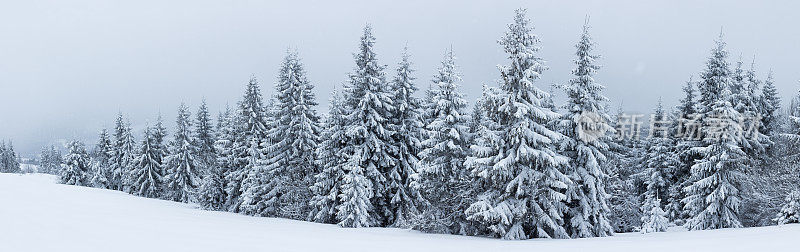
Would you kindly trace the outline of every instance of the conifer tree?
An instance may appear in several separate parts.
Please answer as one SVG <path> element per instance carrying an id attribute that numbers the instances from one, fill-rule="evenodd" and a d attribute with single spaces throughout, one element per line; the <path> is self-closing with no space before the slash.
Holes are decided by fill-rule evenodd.
<path id="1" fill-rule="evenodd" d="M 38 156 L 39 160 L 39 166 L 37 170 L 37 172 L 42 173 L 49 174 L 50 172 L 47 166 L 49 163 L 49 148 L 46 146 L 41 148 L 40 153 Z M 0 156 L 2 156 L 4 152 L 4 148 L 1 143 L 0 146 Z M 0 164 L 0 167 L 2 167 L 2 164 Z"/>
<path id="2" fill-rule="evenodd" d="M 417 226 L 422 230 L 441 233 L 463 233 L 467 217 L 463 214 L 471 202 L 462 194 L 468 191 L 469 181 L 469 173 L 464 164 L 469 151 L 468 135 L 469 131 L 468 123 L 469 119 L 465 111 L 467 104 L 459 90 L 461 78 L 456 68 L 454 52 L 450 49 L 446 51 L 442 65 L 433 79 L 434 86 L 432 104 L 436 104 L 429 113 L 432 115 L 432 122 L 426 126 L 429 137 L 422 142 L 423 149 L 420 154 L 421 159 L 419 175 L 420 190 L 426 200 L 430 203 Z"/>
<path id="3" fill-rule="evenodd" d="M 61 165 L 63 162 L 62 154 L 54 145 L 50 145 L 42 148 L 40 155 L 40 166 L 38 172 L 43 173 L 49 174 L 58 175 L 61 169 Z"/>
<path id="4" fill-rule="evenodd" d="M 130 167 L 135 154 L 135 141 L 130 123 L 130 122 L 124 119 L 123 118 L 121 113 L 116 121 L 114 134 L 113 151 L 110 159 L 111 165 L 112 180 L 110 182 L 114 190 L 129 192 L 127 186 L 129 182 L 129 177 Z"/>
<path id="5" fill-rule="evenodd" d="M 215 133 L 213 127 L 213 123 L 205 99 L 203 99 L 196 115 L 195 121 L 196 125 L 194 134 L 197 150 L 197 161 L 199 169 L 203 175 L 204 174 L 212 169 L 216 162 L 216 156 L 214 147 L 215 139 Z"/>
<path id="6" fill-rule="evenodd" d="M 225 175 L 232 163 L 232 147 L 234 139 L 233 126 L 231 123 L 231 112 L 230 108 L 226 106 L 225 110 L 219 113 L 216 126 L 214 146 L 215 159 L 200 183 L 196 197 L 197 202 L 203 209 L 210 210 L 222 210 L 226 209 Z"/>
<path id="7" fill-rule="evenodd" d="M 643 233 L 662 232 L 666 232 L 669 222 L 666 216 L 666 212 L 661 208 L 661 204 L 660 199 L 648 195 L 643 206 L 643 210 L 644 214 L 642 218 L 642 225 L 641 232 Z"/>
<path id="8" fill-rule="evenodd" d="M 740 115 L 741 120 L 737 123 L 741 124 L 744 136 L 740 145 L 748 156 L 750 160 L 748 161 L 750 166 L 756 166 L 755 162 L 761 159 L 764 155 L 766 150 L 772 143 L 767 136 L 763 132 L 762 121 L 764 110 L 761 105 L 761 98 L 758 92 L 761 81 L 756 77 L 755 70 L 755 62 L 753 61 L 749 69 L 745 72 L 742 89 L 738 94 L 731 90 L 734 97 L 741 97 L 738 99 L 732 99 L 737 103 L 732 103 L 734 107 Z"/>
<path id="9" fill-rule="evenodd" d="M 798 93 L 791 102 L 788 113 L 789 113 L 788 118 L 787 132 L 792 135 L 796 135 L 791 138 L 800 139 L 800 93 Z"/>
<path id="10" fill-rule="evenodd" d="M 3 151 L 0 151 L 0 172 L 15 173 L 19 173 L 23 171 L 21 171 L 19 158 L 14 149 L 13 144 L 10 140 L 7 144 L 3 143 Z"/>
<path id="11" fill-rule="evenodd" d="M 399 63 L 396 75 L 391 84 L 395 106 L 393 111 L 394 141 L 397 147 L 397 165 L 390 170 L 388 175 L 389 183 L 390 202 L 393 207 L 393 219 L 389 220 L 390 226 L 399 227 L 410 227 L 411 219 L 419 213 L 419 205 L 422 199 L 417 189 L 411 185 L 417 173 L 419 159 L 418 154 L 420 150 L 420 139 L 423 129 L 422 114 L 420 102 L 413 94 L 417 91 L 414 79 L 408 50 L 405 46 Z"/>
<path id="12" fill-rule="evenodd" d="M 131 193 L 135 195 L 152 198 L 159 198 L 162 194 L 164 177 L 164 173 L 161 161 L 162 157 L 161 151 L 157 146 L 154 134 L 154 130 L 147 126 L 142 137 L 142 141 L 139 147 L 138 155 L 133 161 L 131 175 L 133 180 Z"/>
<path id="13" fill-rule="evenodd" d="M 224 189 L 224 171 L 218 166 L 215 165 L 210 167 L 200 183 L 199 187 L 197 190 L 196 201 L 203 209 L 210 210 L 224 210 L 226 195 Z"/>
<path id="14" fill-rule="evenodd" d="M 182 103 L 178 109 L 178 114 L 176 118 L 176 126 L 173 140 L 169 144 L 169 154 L 164 160 L 164 165 L 166 173 L 164 177 L 165 189 L 165 198 L 170 200 L 182 202 L 189 202 L 199 183 L 199 174 L 196 155 L 197 151 L 192 133 L 192 126 L 191 115 L 186 105 Z"/>
<path id="15" fill-rule="evenodd" d="M 394 219 L 391 203 L 391 194 L 389 190 L 391 183 L 388 173 L 397 163 L 395 157 L 397 150 L 392 138 L 395 133 L 390 120 L 392 111 L 396 109 L 383 72 L 384 67 L 378 64 L 376 54 L 373 49 L 375 41 L 371 26 L 366 26 L 359 47 L 359 51 L 354 55 L 356 66 L 350 77 L 345 94 L 345 105 L 348 109 L 348 113 L 345 117 L 346 142 L 342 151 L 348 159 L 344 168 L 346 174 L 342 186 L 342 204 L 359 204 L 369 201 L 371 206 L 349 206 L 340 205 L 337 209 L 337 221 L 342 225 L 349 227 L 364 227 L 376 225 L 384 226 Z M 359 192 L 371 188 L 372 192 Z M 363 182 L 362 175 L 369 183 Z M 357 199 L 352 197 L 368 197 Z M 361 174 L 348 174 L 357 172 Z"/>
<path id="16" fill-rule="evenodd" d="M 261 147 L 266 141 L 267 126 L 265 109 L 262 96 L 258 82 L 255 77 L 251 77 L 246 87 L 245 93 L 242 100 L 238 103 L 238 107 L 232 121 L 234 139 L 231 152 L 230 166 L 226 173 L 225 182 L 226 186 L 225 190 L 227 195 L 226 204 L 231 212 L 239 212 L 242 200 L 239 196 L 247 189 L 242 187 L 243 182 L 251 171 L 247 167 L 256 167 L 253 165 L 249 165 L 254 158 L 253 155 L 262 156 Z M 253 152 L 253 145 L 255 145 L 260 153 Z"/>
<path id="17" fill-rule="evenodd" d="M 133 158 L 134 148 L 135 144 L 131 128 L 128 122 L 126 122 L 121 112 L 116 119 L 114 132 L 113 153 L 110 158 L 110 164 L 112 177 L 110 181 L 110 189 L 123 191 L 130 163 Z"/>
<path id="18" fill-rule="evenodd" d="M 488 188 L 467 210 L 468 219 L 478 222 L 497 236 L 507 239 L 522 239 L 542 237 L 565 238 L 569 235 L 564 227 L 565 191 L 571 180 L 560 171 L 567 163 L 568 159 L 556 152 L 556 144 L 564 140 L 563 136 L 547 125 L 560 115 L 545 107 L 549 94 L 533 85 L 547 68 L 539 54 L 539 38 L 532 33 L 530 22 L 525 16 L 525 9 L 516 10 L 514 21 L 499 42 L 508 55 L 510 65 L 498 67 L 502 77 L 499 97 L 493 97 L 494 101 L 483 101 L 489 121 L 497 122 L 496 129 L 487 128 L 473 148 L 473 156 L 469 157 L 466 163 L 481 182 L 486 184 Z"/>
<path id="19" fill-rule="evenodd" d="M 338 207 L 341 203 L 339 196 L 342 182 L 344 178 L 343 162 L 346 160 L 341 151 L 346 143 L 345 138 L 345 116 L 347 113 L 342 96 L 335 89 L 331 94 L 328 115 L 324 118 L 323 129 L 320 139 L 322 140 L 318 146 L 316 151 L 317 159 L 317 165 L 322 168 L 320 172 L 314 176 L 315 181 L 311 188 L 313 196 L 310 202 L 312 209 L 308 217 L 312 221 L 324 223 L 337 223 L 336 217 Z"/>
<path id="20" fill-rule="evenodd" d="M 295 219 L 305 219 L 310 211 L 308 207 L 311 194 L 309 188 L 313 182 L 313 175 L 317 174 L 315 150 L 319 141 L 319 118 L 314 108 L 317 104 L 313 92 L 313 85 L 308 81 L 304 67 L 296 52 L 289 51 L 283 61 L 276 86 L 276 97 L 272 111 L 275 125 L 268 130 L 267 137 L 273 141 L 266 148 L 266 174 L 254 174 L 263 177 L 264 184 L 256 184 L 251 188 L 245 188 L 246 194 L 261 194 L 247 196 L 253 198 L 260 198 L 264 203 L 250 202 L 250 204 L 263 204 L 268 207 L 255 214 L 263 216 L 274 216 Z"/>
<path id="21" fill-rule="evenodd" d="M 5 156 L 6 154 L 5 143 L 4 141 L 0 141 L 0 172 L 6 172 Z"/>
<path id="22" fill-rule="evenodd" d="M 778 129 L 779 125 L 778 119 L 777 119 L 781 101 L 774 83 L 773 74 L 771 70 L 764 82 L 764 86 L 762 90 L 760 102 L 762 119 L 761 122 L 762 131 L 765 135 L 770 136 L 774 135 Z"/>
<path id="23" fill-rule="evenodd" d="M 432 83 L 430 83 L 425 91 L 424 96 L 421 100 L 421 106 L 422 112 L 421 116 L 423 124 L 423 128 L 432 122 L 433 118 L 432 112 L 435 105 L 433 102 L 433 98 L 435 94 L 435 90 L 436 86 Z M 426 134 L 427 132 L 423 130 L 423 134 Z M 427 134 L 422 137 L 427 138 Z"/>
<path id="24" fill-rule="evenodd" d="M 645 197 L 649 197 L 660 202 L 660 198 L 664 195 L 669 195 L 669 189 L 672 175 L 679 164 L 679 159 L 673 148 L 674 144 L 672 140 L 668 136 L 668 131 L 664 130 L 669 125 L 665 125 L 668 119 L 662 105 L 661 100 L 659 100 L 657 107 L 652 118 L 653 122 L 650 124 L 655 128 L 651 128 L 651 136 L 648 140 L 647 145 L 648 145 L 644 161 L 644 169 L 641 174 L 646 188 Z M 643 209 L 643 213 L 649 212 L 653 206 L 647 206 L 647 208 Z"/>
<path id="25" fill-rule="evenodd" d="M 67 146 L 69 151 L 65 158 L 65 162 L 60 173 L 60 183 L 70 185 L 87 186 L 89 181 L 89 171 L 90 159 L 83 143 L 79 141 L 71 141 Z"/>
<path id="26" fill-rule="evenodd" d="M 685 96 L 681 99 L 676 107 L 673 124 L 671 125 L 670 136 L 675 143 L 675 154 L 678 155 L 679 161 L 675 168 L 670 175 L 671 180 L 668 183 L 670 186 L 666 204 L 665 210 L 671 220 L 680 220 L 686 217 L 682 200 L 686 197 L 682 189 L 690 184 L 691 166 L 701 157 L 694 148 L 700 146 L 700 132 L 696 129 L 699 125 L 695 95 L 695 82 L 690 78 L 686 83 L 683 89 Z"/>
<path id="27" fill-rule="evenodd" d="M 340 226 L 357 228 L 362 227 L 368 227 L 376 225 L 376 220 L 373 213 L 374 209 L 370 199 L 373 198 L 374 190 L 372 182 L 365 174 L 361 165 L 362 149 L 356 149 L 352 155 L 345 157 L 347 161 L 342 168 L 345 172 L 342 183 L 341 190 L 339 197 L 341 204 L 337 206 L 337 213 L 336 217 Z"/>
<path id="28" fill-rule="evenodd" d="M 784 204 L 781 209 L 777 216 L 774 220 L 780 225 L 792 223 L 800 223 L 800 191 L 794 190 L 786 196 Z"/>
<path id="29" fill-rule="evenodd" d="M 163 119 L 160 113 L 157 117 L 155 125 L 151 129 L 152 138 L 152 143 L 154 150 L 158 155 L 155 155 L 156 160 L 162 165 L 162 169 L 165 170 L 164 166 L 164 162 L 167 155 L 169 155 L 169 149 L 166 142 L 167 134 L 167 130 L 163 123 Z"/>
<path id="30" fill-rule="evenodd" d="M 111 188 L 111 182 L 113 178 L 113 174 L 111 168 L 111 156 L 114 152 L 112 141 L 107 129 L 102 129 L 99 135 L 98 143 L 95 145 L 92 163 L 92 171 L 90 184 L 94 187 L 98 188 L 107 189 Z"/>
<path id="31" fill-rule="evenodd" d="M 245 214 L 259 216 L 269 216 L 264 213 L 274 212 L 275 205 L 273 201 L 268 201 L 265 197 L 269 196 L 265 193 L 264 186 L 270 183 L 271 177 L 265 165 L 265 160 L 263 147 L 261 147 L 256 139 L 251 138 L 249 147 L 246 149 L 247 153 L 243 156 L 247 157 L 246 163 L 242 170 L 248 172 L 244 175 L 241 186 L 240 204 L 238 210 Z"/>
<path id="32" fill-rule="evenodd" d="M 565 107 L 566 113 L 559 125 L 567 139 L 562 145 L 565 155 L 570 158 L 568 174 L 573 183 L 567 190 L 567 196 L 569 207 L 566 217 L 568 221 L 567 232 L 573 237 L 589 237 L 608 236 L 613 234 L 613 230 L 610 226 L 608 219 L 608 195 L 605 190 L 605 182 L 607 175 L 601 167 L 606 160 L 605 154 L 608 150 L 608 138 L 606 133 L 614 131 L 607 123 L 611 120 L 605 111 L 604 104 L 607 100 L 601 93 L 603 86 L 595 82 L 593 76 L 599 68 L 595 62 L 599 56 L 592 54 L 594 45 L 588 32 L 589 27 L 588 24 L 584 26 L 580 41 L 576 44 L 577 50 L 576 68 L 572 72 L 574 76 L 567 85 L 563 86 L 566 92 L 568 101 Z"/>
<path id="33" fill-rule="evenodd" d="M 727 60 L 728 53 L 721 35 L 706 64 L 706 68 L 701 75 L 702 80 L 698 87 L 700 91 L 700 113 L 702 113 L 703 129 L 703 146 L 697 148 L 702 157 L 691 168 L 691 178 L 692 184 L 683 189 L 687 196 L 683 201 L 690 217 L 686 224 L 687 229 L 694 230 L 740 227 L 739 214 L 740 201 L 739 192 L 741 176 L 740 172 L 747 157 L 738 144 L 743 142 L 740 136 L 741 128 L 738 123 L 740 115 L 730 102 L 731 73 Z"/>

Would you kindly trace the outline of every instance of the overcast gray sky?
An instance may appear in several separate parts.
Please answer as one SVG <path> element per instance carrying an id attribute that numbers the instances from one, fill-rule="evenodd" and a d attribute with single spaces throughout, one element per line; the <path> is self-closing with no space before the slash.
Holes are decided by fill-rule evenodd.
<path id="1" fill-rule="evenodd" d="M 742 55 L 748 63 L 755 54 L 759 76 L 763 78 L 771 67 L 775 73 L 776 84 L 785 101 L 799 90 L 798 47 L 800 40 L 799 18 L 796 12 L 800 7 L 796 1 L 340 1 L 167 1 L 155 0 L 121 1 L 86 0 L 16 1 L 2 0 L 0 4 L 0 139 L 13 139 L 16 147 L 24 156 L 34 154 L 44 145 L 75 138 L 93 141 L 101 127 L 111 127 L 116 114 L 121 111 L 130 117 L 137 133 L 161 111 L 171 125 L 177 105 L 183 101 L 195 108 L 204 96 L 214 112 L 238 100 L 250 75 L 258 76 L 266 96 L 271 94 L 278 66 L 287 47 L 297 47 L 315 86 L 321 112 L 326 111 L 328 95 L 334 85 L 342 83 L 353 66 L 352 56 L 364 24 L 374 25 L 379 60 L 393 71 L 403 46 L 407 43 L 413 55 L 419 87 L 426 88 L 446 48 L 452 45 L 457 55 L 466 96 L 471 102 L 479 95 L 481 84 L 494 84 L 499 75 L 495 65 L 505 63 L 505 57 L 496 42 L 512 19 L 514 8 L 526 8 L 542 41 L 542 54 L 550 67 L 538 85 L 546 89 L 549 84 L 568 81 L 576 42 L 586 15 L 590 15 L 592 30 L 603 67 L 596 78 L 607 87 L 606 94 L 615 106 L 621 103 L 625 110 L 648 112 L 660 97 L 673 106 L 680 95 L 680 87 L 689 77 L 699 72 L 722 27 L 732 56 Z"/>

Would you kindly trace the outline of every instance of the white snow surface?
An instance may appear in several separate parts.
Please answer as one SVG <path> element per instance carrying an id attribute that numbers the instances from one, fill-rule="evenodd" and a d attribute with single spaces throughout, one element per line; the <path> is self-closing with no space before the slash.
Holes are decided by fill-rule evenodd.
<path id="1" fill-rule="evenodd" d="M 36 174 L 0 174 L 0 251 L 194 251 L 349 251 L 544 251 L 674 251 L 797 251 L 797 240 L 800 235 L 800 225 L 791 225 L 689 232 L 675 227 L 665 233 L 633 234 L 618 234 L 613 237 L 563 240 L 541 239 L 511 241 L 488 238 L 427 234 L 411 230 L 384 228 L 347 229 L 332 225 L 273 218 L 252 217 L 231 213 L 200 210 L 194 205 L 138 197 L 115 191 L 57 184 L 55 176 Z"/>

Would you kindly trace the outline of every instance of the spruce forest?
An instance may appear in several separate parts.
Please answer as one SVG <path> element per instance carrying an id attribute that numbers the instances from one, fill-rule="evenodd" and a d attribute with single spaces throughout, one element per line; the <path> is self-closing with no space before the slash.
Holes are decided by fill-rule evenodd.
<path id="1" fill-rule="evenodd" d="M 465 99 L 457 52 L 450 48 L 444 51 L 435 76 L 420 76 L 415 72 L 414 49 L 407 47 L 399 59 L 384 59 L 374 51 L 381 45 L 369 24 L 363 27 L 360 39 L 353 38 L 353 64 L 346 81 L 327 97 L 317 97 L 300 52 L 287 49 L 273 86 L 254 76 L 241 85 L 242 97 L 221 111 L 211 111 L 205 101 L 196 108 L 180 105 L 174 119 L 155 114 L 147 127 L 134 130 L 123 110 L 113 122 L 114 128 L 100 129 L 95 142 L 71 141 L 65 146 L 43 146 L 35 172 L 57 175 L 58 183 L 120 191 L 137 196 L 193 204 L 205 210 L 339 225 L 343 228 L 381 227 L 417 230 L 421 232 L 518 240 L 545 238 L 563 239 L 601 237 L 630 232 L 653 233 L 680 226 L 690 231 L 780 225 L 800 222 L 800 92 L 784 108 L 771 73 L 760 75 L 756 64 L 730 54 L 723 31 L 696 60 L 705 64 L 680 85 L 684 94 L 673 108 L 661 103 L 644 116 L 610 109 L 615 102 L 605 97 L 603 79 L 594 79 L 604 60 L 596 52 L 607 42 L 593 40 L 591 21 L 587 18 L 581 34 L 575 34 L 574 49 L 572 74 L 554 87 L 540 79 L 549 72 L 534 25 L 524 9 L 517 9 L 496 45 L 507 60 L 498 63 L 496 83 L 485 84 L 478 100 Z M 0 173 L 25 173 L 10 140 L 0 143 Z M 319 111 L 319 99 L 329 99 L 328 111 Z"/>

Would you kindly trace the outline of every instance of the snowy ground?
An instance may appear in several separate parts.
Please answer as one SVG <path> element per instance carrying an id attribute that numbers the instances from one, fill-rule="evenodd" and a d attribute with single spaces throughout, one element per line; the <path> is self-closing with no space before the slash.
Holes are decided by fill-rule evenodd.
<path id="1" fill-rule="evenodd" d="M 345 229 L 337 226 L 271 218 L 258 218 L 229 213 L 198 210 L 195 206 L 159 200 L 136 197 L 120 192 L 56 184 L 53 176 L 34 174 L 21 175 L 0 173 L 0 251 L 215 251 L 415 251 L 657 251 L 797 251 L 797 240 L 800 235 L 800 225 L 775 226 L 771 227 L 690 232 L 679 230 L 666 233 L 646 234 L 619 234 L 615 237 L 568 240 L 545 240 L 507 241 L 487 238 L 424 234 L 415 231 L 383 228 Z"/>

